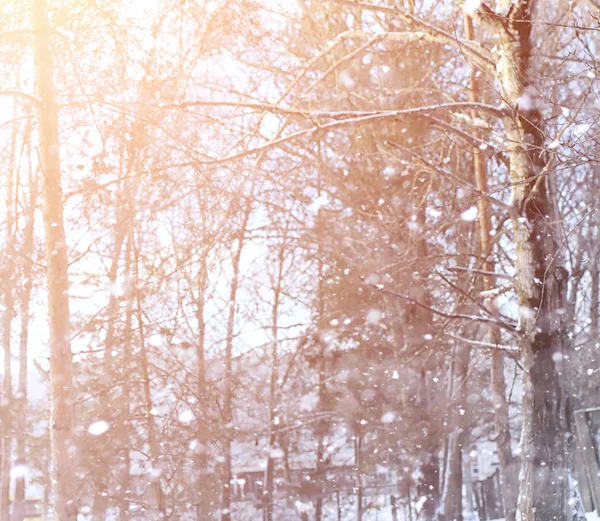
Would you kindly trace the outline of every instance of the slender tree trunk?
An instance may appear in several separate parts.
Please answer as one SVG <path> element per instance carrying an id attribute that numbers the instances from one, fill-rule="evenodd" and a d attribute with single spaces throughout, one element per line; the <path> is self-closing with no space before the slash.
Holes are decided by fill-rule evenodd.
<path id="1" fill-rule="evenodd" d="M 599 323 L 600 287 L 600 263 L 598 257 L 600 253 L 597 248 L 594 248 L 594 254 L 591 260 L 590 274 L 591 282 L 590 305 L 590 334 L 591 338 L 594 343 L 598 342 L 598 338 L 600 334 Z M 600 236 L 600 228 L 597 232 L 597 236 Z"/>
<path id="2" fill-rule="evenodd" d="M 130 507 L 131 467 L 130 444 L 131 430 L 130 426 L 131 406 L 131 385 L 130 380 L 126 375 L 123 382 L 119 419 L 122 440 L 120 471 L 121 497 L 119 503 L 119 521 L 130 521 Z M 125 313 L 125 319 L 123 341 L 123 364 L 125 375 L 134 370 L 131 347 L 133 340 L 133 307 L 135 295 L 134 289 L 130 283 L 127 292 L 127 301 Z M 126 263 L 125 273 L 130 280 L 135 279 L 132 275 L 132 252 L 133 232 L 130 228 L 127 240 L 125 254 Z"/>
<path id="3" fill-rule="evenodd" d="M 206 325 L 205 320 L 205 305 L 208 282 L 207 258 L 208 252 L 204 252 L 200 262 L 198 277 L 198 295 L 196 299 L 196 313 L 198 332 L 196 347 L 197 373 L 197 395 L 199 406 L 199 414 L 206 415 L 207 411 L 208 397 L 206 385 L 205 348 Z M 196 462 L 197 466 L 198 482 L 197 486 L 199 519 L 203 521 L 210 520 L 217 496 L 216 479 L 209 469 L 209 456 L 207 448 L 212 436 L 211 431 L 207 426 L 207 422 L 201 421 L 198 425 L 197 439 L 201 442 Z"/>
<path id="4" fill-rule="evenodd" d="M 392 517 L 392 521 L 398 521 L 398 517 L 397 500 L 396 496 L 394 494 L 390 494 L 390 500 Z"/>
<path id="5" fill-rule="evenodd" d="M 55 521 L 77 521 L 77 509 L 74 482 L 74 465 L 72 439 L 72 356 L 70 342 L 69 290 L 67 249 L 64 227 L 58 128 L 58 114 L 53 77 L 53 49 L 48 18 L 48 8 L 46 0 L 33 0 L 31 12 L 35 35 L 34 41 L 35 81 L 39 104 L 38 117 L 41 164 L 43 172 L 43 204 L 48 290 L 48 309 L 50 329 L 51 397 L 51 455 Z"/>
<path id="6" fill-rule="evenodd" d="M 225 384 L 223 414 L 224 432 L 223 449 L 224 455 L 221 514 L 221 521 L 231 521 L 231 492 L 232 470 L 232 456 L 231 451 L 234 431 L 233 420 L 233 370 L 232 366 L 233 358 L 233 341 L 239 279 L 240 260 L 244 244 L 247 226 L 251 211 L 251 204 L 248 200 L 248 206 L 244 211 L 243 221 L 237 237 L 237 248 L 233 258 L 232 267 L 232 279 L 230 293 L 229 310 L 226 335 L 225 370 Z"/>
<path id="7" fill-rule="evenodd" d="M 518 463 L 512 452 L 508 405 L 505 394 L 504 353 L 499 349 L 491 350 L 491 382 L 494 411 L 494 418 L 499 461 L 501 487 L 506 521 L 514 521 L 516 513 L 518 489 L 517 483 Z M 495 264 L 492 258 L 492 242 L 491 238 L 492 222 L 489 202 L 484 197 L 480 197 L 478 201 L 481 257 L 485 259 L 482 266 L 483 271 L 491 273 L 495 272 Z M 487 166 L 485 156 L 478 146 L 474 146 L 472 150 L 476 185 L 480 193 L 488 194 Z M 481 102 L 480 88 L 478 75 L 476 70 L 472 69 L 470 81 L 471 85 L 470 94 L 471 101 L 475 103 Z M 494 324 L 490 324 L 488 330 L 489 343 L 495 345 L 501 345 L 501 335 L 500 328 Z M 466 36 L 468 40 L 473 40 L 473 23 L 471 17 L 465 14 L 464 19 Z M 495 287 L 496 282 L 491 276 L 484 276 L 483 283 L 483 288 L 486 292 Z M 488 308 L 493 312 L 498 312 L 494 298 L 490 298 L 486 303 Z M 476 138 L 481 138 L 480 132 L 475 128 L 473 132 Z"/>
<path id="8" fill-rule="evenodd" d="M 317 495 L 315 503 L 315 521 L 321 521 L 322 517 L 323 501 L 323 483 L 325 479 L 326 469 L 326 465 L 324 459 L 324 442 L 328 427 L 326 421 L 322 418 L 317 421 L 316 475 L 317 485 Z M 320 347 L 318 375 L 318 385 L 319 413 L 325 412 L 326 390 L 326 370 L 325 347 L 324 343 L 319 338 L 318 342 Z"/>
<path id="9" fill-rule="evenodd" d="M 448 437 L 448 446 L 445 465 L 445 472 L 443 490 L 438 519 L 452 521 L 462 521 L 462 491 L 463 477 L 462 470 L 463 448 L 466 436 L 465 426 L 467 422 L 466 401 L 467 380 L 470 357 L 470 349 L 463 346 L 458 346 L 454 354 L 450 377 L 451 386 L 450 394 L 453 404 L 451 415 L 451 424 L 453 430 Z"/>
<path id="10" fill-rule="evenodd" d="M 324 281 L 324 266 L 322 250 L 323 246 L 323 226 L 322 209 L 319 208 L 316 218 L 317 256 L 317 286 L 317 331 L 318 335 L 316 341 L 319 349 L 318 362 L 318 413 L 326 412 L 327 389 L 326 384 L 326 346 L 321 337 L 320 332 L 325 329 L 324 324 L 325 318 Z M 320 418 L 316 424 L 317 447 L 316 452 L 316 480 L 317 496 L 315 502 L 315 521 L 322 521 L 323 499 L 323 485 L 327 471 L 324 459 L 324 443 L 328 428 L 326 419 Z M 318 197 L 321 197 L 321 188 L 322 182 L 321 175 L 319 172 L 318 181 Z"/>
<path id="11" fill-rule="evenodd" d="M 275 467 L 275 459 L 271 453 L 275 446 L 276 435 L 275 424 L 278 411 L 277 400 L 278 363 L 279 311 L 283 279 L 283 273 L 286 245 L 286 235 L 285 231 L 278 257 L 277 276 L 274 290 L 272 311 L 271 315 L 272 327 L 272 344 L 271 363 L 272 361 L 269 395 L 269 438 L 267 464 L 265 471 L 265 490 L 263 506 L 264 521 L 273 521 L 274 465 Z"/>
<path id="12" fill-rule="evenodd" d="M 140 363 L 142 375 L 143 392 L 148 442 L 150 453 L 150 462 L 152 467 L 153 473 L 152 477 L 157 509 L 161 518 L 166 518 L 166 509 L 164 492 L 162 486 L 162 469 L 160 459 L 161 452 L 159 442 L 156 435 L 156 430 L 153 413 L 153 404 L 147 347 L 144 326 L 142 307 L 142 299 L 140 287 L 139 268 L 139 252 L 134 239 L 131 239 L 134 241 L 132 245 L 134 254 L 134 269 L 135 277 L 134 281 L 135 287 L 136 310 L 135 310 L 140 342 Z"/>
<path id="13" fill-rule="evenodd" d="M 105 386 L 109 393 L 113 376 L 113 354 L 115 338 L 115 329 L 117 321 L 119 308 L 119 300 L 116 288 L 118 276 L 119 263 L 124 244 L 129 235 L 135 212 L 135 198 L 139 184 L 134 184 L 133 191 L 128 176 L 132 175 L 135 167 L 139 151 L 138 142 L 143 134 L 142 123 L 138 121 L 133 125 L 132 134 L 132 140 L 129 146 L 124 145 L 121 156 L 127 154 L 125 165 L 121 165 L 121 169 L 125 174 L 125 178 L 121 184 L 121 188 L 123 196 L 120 200 L 116 212 L 116 218 L 113 248 L 109 273 L 109 280 L 110 294 L 107 309 L 107 330 L 104 345 L 104 374 Z"/>
<path id="14" fill-rule="evenodd" d="M 109 284 L 111 292 L 107 309 L 107 330 L 104 345 L 104 381 L 107 391 L 110 392 L 111 385 L 113 378 L 113 348 L 116 322 L 119 308 L 118 299 L 116 288 L 119 262 L 125 238 L 127 234 L 127 225 L 121 219 L 117 219 L 115 230 L 115 237 L 109 273 Z"/>
<path id="15" fill-rule="evenodd" d="M 439 451 L 441 441 L 431 427 L 431 422 L 438 420 L 436 413 L 437 405 L 429 400 L 429 389 L 437 384 L 428 380 L 428 371 L 422 366 L 419 377 L 419 387 L 416 398 L 421 414 L 419 419 L 424 434 L 421 446 L 421 452 L 417 465 L 418 480 L 416 486 L 416 493 L 419 498 L 424 498 L 416 512 L 417 519 L 424 521 L 432 521 L 436 519 L 441 494 L 443 474 L 440 473 L 440 464 Z M 407 309 L 403 335 L 407 341 L 417 351 L 425 342 L 424 335 L 431 330 L 432 316 L 429 311 L 415 307 Z M 415 213 L 415 227 L 411 231 L 410 239 L 415 251 L 415 258 L 425 260 L 428 256 L 428 248 L 425 236 L 422 232 L 426 224 L 426 211 L 427 205 L 426 194 L 421 191 L 414 195 L 419 198 Z M 415 300 L 428 304 L 431 300 L 427 279 L 427 266 L 419 266 L 417 277 L 411 277 L 409 289 L 410 294 Z"/>
<path id="16" fill-rule="evenodd" d="M 362 448 L 363 435 L 359 424 L 355 438 L 355 457 L 356 469 L 357 491 L 357 514 L 356 521 L 362 521 L 363 517 L 363 487 L 362 483 L 363 479 Z"/>
<path id="17" fill-rule="evenodd" d="M 198 296 L 196 300 L 196 312 L 198 327 L 198 337 L 196 346 L 197 372 L 198 385 L 197 392 L 199 400 L 205 399 L 206 395 L 206 380 L 205 357 L 205 330 L 206 326 L 205 319 L 205 305 L 207 285 L 208 285 L 207 254 L 203 254 L 200 264 L 198 276 Z"/>
<path id="18" fill-rule="evenodd" d="M 512 221 L 516 255 L 516 284 L 520 307 L 521 350 L 523 369 L 523 427 L 521 441 L 522 463 L 517 518 L 521 521 L 544 521 L 569 518 L 568 449 L 567 438 L 569 434 L 567 396 L 561 374 L 564 370 L 562 360 L 569 347 L 561 312 L 565 305 L 568 275 L 560 255 L 560 221 L 554 175 L 545 152 L 543 121 L 538 107 L 537 92 L 532 82 L 531 60 L 534 47 L 531 36 L 533 24 L 531 0 L 519 0 L 512 3 L 506 18 L 495 18 L 477 11 L 478 20 L 491 26 L 499 40 L 496 67 L 507 114 L 504 120 L 509 153 L 512 188 Z"/>
<path id="19" fill-rule="evenodd" d="M 12 350 L 11 346 L 12 338 L 12 325 L 14 316 L 15 294 L 14 296 L 17 273 L 14 253 L 15 249 L 15 226 L 16 222 L 15 207 L 15 193 L 17 189 L 15 178 L 16 171 L 15 164 L 17 129 L 14 128 L 11 136 L 10 161 L 7 178 L 6 219 L 6 250 L 4 255 L 5 271 L 3 280 L 4 305 L 2 338 L 3 346 L 4 364 L 3 387 L 2 392 L 5 412 L 3 416 L 2 435 L 2 448 L 0 486 L 0 520 L 9 521 L 10 485 L 11 464 L 14 427 L 15 404 L 13 400 L 12 383 Z"/>
<path id="20" fill-rule="evenodd" d="M 28 344 L 31 296 L 33 284 L 33 255 L 35 210 L 37 205 L 37 177 L 33 174 L 30 165 L 29 178 L 29 187 L 30 195 L 26 218 L 27 219 L 24 231 L 22 263 L 22 276 L 23 282 L 20 297 L 20 311 L 19 371 L 18 392 L 20 407 L 19 423 L 16 435 L 16 442 L 17 464 L 24 465 L 26 461 L 27 406 L 28 398 Z M 18 475 L 15 481 L 15 521 L 23 521 L 26 490 L 25 475 Z"/>
<path id="21" fill-rule="evenodd" d="M 418 518 L 424 521 L 430 521 L 436 519 L 436 512 L 440 496 L 440 463 L 438 453 L 439 441 L 431 433 L 431 429 L 427 429 L 427 433 L 424 437 L 423 442 L 423 457 L 418 461 L 419 476 L 416 489 L 416 495 L 420 498 L 425 498 L 416 514 Z M 420 388 L 417 399 L 421 410 L 425 413 L 430 410 L 430 403 L 427 386 L 427 380 L 424 369 L 420 374 Z M 409 496 L 408 504 L 411 518 L 412 520 L 412 509 L 410 497 L 410 477 L 407 477 L 408 482 Z"/>

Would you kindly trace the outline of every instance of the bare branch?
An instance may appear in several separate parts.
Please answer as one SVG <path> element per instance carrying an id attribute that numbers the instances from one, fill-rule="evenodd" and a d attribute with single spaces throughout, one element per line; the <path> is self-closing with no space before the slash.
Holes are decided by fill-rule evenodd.
<path id="1" fill-rule="evenodd" d="M 459 320 L 465 320 L 473 322 L 485 323 L 489 324 L 491 323 L 499 326 L 508 331 L 515 336 L 519 336 L 519 332 L 513 327 L 503 322 L 492 318 L 474 315 L 459 314 L 443 312 L 405 295 L 370 284 L 366 284 L 366 285 L 383 293 L 399 298 L 416 306 L 429 311 L 444 318 Z"/>
<path id="2" fill-rule="evenodd" d="M 425 33 L 427 40 L 445 45 L 450 45 L 457 48 L 467 56 L 471 58 L 486 71 L 494 73 L 495 67 L 491 54 L 487 49 L 473 42 L 461 39 L 403 10 L 395 8 L 375 5 L 363 2 L 348 0 L 333 0 L 337 3 L 354 6 L 358 8 L 365 9 L 376 12 L 382 12 L 391 14 L 401 19 L 408 24 Z"/>

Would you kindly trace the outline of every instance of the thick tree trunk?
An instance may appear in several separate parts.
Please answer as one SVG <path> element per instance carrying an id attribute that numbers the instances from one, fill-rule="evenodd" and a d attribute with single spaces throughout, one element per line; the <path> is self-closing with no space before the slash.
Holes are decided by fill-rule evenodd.
<path id="1" fill-rule="evenodd" d="M 50 329 L 51 397 L 51 455 L 55 521 L 77 521 L 77 510 L 74 483 L 74 465 L 72 439 L 72 357 L 70 343 L 70 326 L 68 264 L 63 215 L 63 200 L 59 151 L 58 114 L 53 77 L 53 58 L 51 35 L 48 19 L 48 8 L 46 0 L 33 0 L 31 12 L 35 35 L 34 41 L 35 79 L 37 93 L 39 100 L 38 122 L 39 128 L 41 165 L 43 172 L 43 204 L 48 291 L 48 309 Z"/>
<path id="2" fill-rule="evenodd" d="M 538 107 L 537 92 L 530 81 L 533 76 L 530 63 L 534 46 L 531 39 L 533 1 L 520 0 L 512 3 L 505 21 L 486 15 L 479 16 L 482 21 L 491 25 L 499 36 L 497 70 L 508 115 L 504 119 L 509 153 L 512 188 L 512 220 L 516 254 L 516 283 L 520 306 L 521 351 L 523 367 L 523 426 L 521 442 L 522 463 L 517 518 L 521 521 L 565 520 L 569 517 L 568 502 L 569 497 L 567 440 L 568 432 L 566 391 L 561 377 L 563 354 L 568 348 L 561 311 L 564 307 L 568 276 L 560 257 L 559 219 L 555 182 L 544 152 L 543 122 Z"/>

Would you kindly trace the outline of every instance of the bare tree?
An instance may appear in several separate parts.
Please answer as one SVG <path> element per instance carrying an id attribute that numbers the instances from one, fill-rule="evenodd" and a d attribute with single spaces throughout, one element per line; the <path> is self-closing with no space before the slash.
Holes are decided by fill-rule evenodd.
<path id="1" fill-rule="evenodd" d="M 34 47 L 36 91 L 39 99 L 38 111 L 43 201 L 48 293 L 48 312 L 50 327 L 52 413 L 51 418 L 51 436 L 52 480 L 54 496 L 54 510 L 57 521 L 77 521 L 77 508 L 74 485 L 74 458 L 72 440 L 73 409 L 72 384 L 72 356 L 70 342 L 69 284 L 67 249 L 63 213 L 63 196 L 61 182 L 61 167 L 59 151 L 58 112 L 54 83 L 52 35 L 48 20 L 48 5 L 46 0 L 32 0 L 31 12 L 35 36 Z"/>

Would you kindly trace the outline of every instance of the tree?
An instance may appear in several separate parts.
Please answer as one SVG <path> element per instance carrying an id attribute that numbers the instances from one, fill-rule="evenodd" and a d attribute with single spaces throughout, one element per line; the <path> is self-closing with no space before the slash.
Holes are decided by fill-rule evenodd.
<path id="1" fill-rule="evenodd" d="M 58 126 L 58 108 L 55 95 L 53 73 L 53 47 L 48 19 L 48 6 L 46 0 L 33 0 L 31 12 L 35 36 L 34 48 L 36 89 L 38 97 L 38 121 L 41 159 L 46 261 L 47 265 L 48 313 L 50 328 L 51 369 L 51 391 L 52 413 L 51 417 L 52 471 L 52 480 L 54 496 L 54 512 L 58 521 L 75 521 L 77 517 L 77 507 L 74 488 L 72 430 L 72 356 L 70 342 L 69 288 L 67 248 L 64 225 Z"/>

